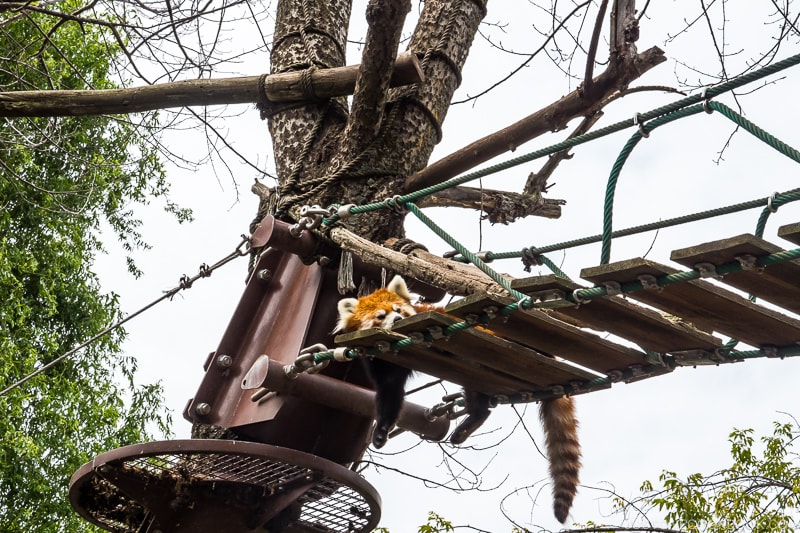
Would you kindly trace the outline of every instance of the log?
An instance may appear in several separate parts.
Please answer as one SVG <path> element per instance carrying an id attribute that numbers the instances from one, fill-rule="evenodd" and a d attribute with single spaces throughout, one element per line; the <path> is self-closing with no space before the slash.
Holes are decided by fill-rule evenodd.
<path id="1" fill-rule="evenodd" d="M 91 90 L 64 90 L 0 92 L 0 117 L 41 116 L 73 116 L 132 113 L 177 107 L 255 103 L 263 100 L 261 95 L 262 76 L 201 80 L 189 80 L 123 89 Z M 265 76 L 263 83 L 263 90 L 268 101 L 274 103 L 330 98 L 352 94 L 354 89 L 359 65 L 309 71 L 294 71 Z M 424 78 L 419 61 L 414 53 L 406 53 L 398 56 L 390 83 L 394 87 L 421 82 Z"/>
<path id="2" fill-rule="evenodd" d="M 414 250 L 407 255 L 381 246 L 362 238 L 343 228 L 337 227 L 331 230 L 329 237 L 344 250 L 351 252 L 365 263 L 379 266 L 443 289 L 452 295 L 466 295 L 478 293 L 485 293 L 498 295 L 507 294 L 504 289 L 476 267 L 440 257 L 423 250 Z"/>

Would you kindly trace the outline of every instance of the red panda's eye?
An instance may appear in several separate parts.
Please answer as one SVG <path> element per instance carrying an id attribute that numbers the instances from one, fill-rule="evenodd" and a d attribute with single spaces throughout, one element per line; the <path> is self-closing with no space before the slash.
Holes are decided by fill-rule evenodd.
<path id="1" fill-rule="evenodd" d="M 401 310 L 401 306 L 397 304 L 394 304 L 392 308 L 394 312 L 400 312 Z"/>
<path id="2" fill-rule="evenodd" d="M 383 310 L 380 310 L 375 313 L 375 318 L 379 320 L 383 320 L 386 316 L 387 312 Z"/>

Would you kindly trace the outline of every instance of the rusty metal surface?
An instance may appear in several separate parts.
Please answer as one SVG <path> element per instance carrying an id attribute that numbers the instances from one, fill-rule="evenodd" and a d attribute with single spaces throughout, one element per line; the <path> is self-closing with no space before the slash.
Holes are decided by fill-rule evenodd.
<path id="1" fill-rule="evenodd" d="M 274 518 L 288 523 L 289 530 L 310 530 L 326 533 L 368 532 L 377 525 L 380 517 L 380 499 L 373 487 L 357 474 L 337 464 L 309 454 L 257 443 L 219 440 L 179 440 L 128 446 L 104 453 L 82 467 L 71 478 L 69 491 L 70 503 L 83 518 L 111 532 L 167 531 L 174 533 L 221 531 L 236 533 L 255 530 Z"/>
<path id="2" fill-rule="evenodd" d="M 302 373 L 295 380 L 287 377 L 282 364 L 272 361 L 266 356 L 261 356 L 251 369 L 245 379 L 247 389 L 253 391 L 262 387 L 272 392 L 294 396 L 319 404 L 324 405 L 359 416 L 372 419 L 374 410 L 374 392 L 370 389 L 349 383 L 324 375 Z M 398 427 L 415 433 L 426 439 L 439 441 L 445 438 L 449 429 L 449 419 L 441 417 L 429 421 L 424 407 L 405 401 L 397 423 Z"/>
<path id="3" fill-rule="evenodd" d="M 261 257 L 255 271 L 268 270 L 271 274 L 265 282 L 264 276 L 252 275 L 196 394 L 183 415 L 193 422 L 218 425 L 232 430 L 243 439 L 286 447 L 315 454 L 342 464 L 356 461 L 365 450 L 372 420 L 288 395 L 273 395 L 257 403 L 250 401 L 251 392 L 241 390 L 241 381 L 258 357 L 267 353 L 275 361 L 287 364 L 292 362 L 303 347 L 319 342 L 332 345 L 330 332 L 335 324 L 337 295 L 335 288 L 335 273 L 316 265 L 304 265 L 296 255 L 273 250 Z M 361 385 L 367 385 L 367 378 L 357 364 L 332 365 L 326 374 Z M 216 363 L 222 355 L 230 357 L 230 365 L 223 367 Z"/>

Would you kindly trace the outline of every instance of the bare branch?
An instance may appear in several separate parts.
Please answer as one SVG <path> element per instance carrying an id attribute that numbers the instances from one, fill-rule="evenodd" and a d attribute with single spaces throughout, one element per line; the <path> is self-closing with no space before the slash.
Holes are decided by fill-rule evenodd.
<path id="1" fill-rule="evenodd" d="M 451 154 L 406 179 L 405 190 L 411 192 L 440 183 L 470 169 L 479 164 L 510 150 L 514 150 L 522 144 L 542 134 L 563 129 L 570 120 L 589 113 L 613 94 L 626 88 L 628 84 L 638 78 L 652 68 L 666 60 L 663 51 L 654 47 L 642 53 L 629 57 L 618 55 L 613 56 L 608 68 L 593 81 L 591 94 L 587 94 L 580 88 L 572 92 L 546 107 L 511 125 L 479 140 Z"/>
<path id="2" fill-rule="evenodd" d="M 483 211 L 487 219 L 492 223 L 508 224 L 528 216 L 539 216 L 547 218 L 558 218 L 562 215 L 560 206 L 565 204 L 565 200 L 545 199 L 538 195 L 531 195 L 499 190 L 473 188 L 469 187 L 454 187 L 428 196 L 416 203 L 420 207 L 456 207 L 472 209 Z"/>
<path id="3" fill-rule="evenodd" d="M 358 66 L 348 66 L 314 71 L 306 82 L 304 72 L 289 72 L 270 75 L 263 78 L 259 76 L 205 80 L 190 80 L 124 89 L 53 91 L 16 91 L 0 93 L 0 116 L 12 117 L 27 116 L 69 116 L 131 113 L 177 107 L 248 103 L 255 103 L 263 100 L 262 94 L 271 102 L 303 101 L 309 97 L 309 89 L 303 87 L 310 82 L 310 92 L 320 98 L 350 94 L 354 89 Z M 420 82 L 420 72 L 417 58 L 411 54 L 404 54 L 399 57 L 394 74 L 389 81 L 393 86 Z"/>

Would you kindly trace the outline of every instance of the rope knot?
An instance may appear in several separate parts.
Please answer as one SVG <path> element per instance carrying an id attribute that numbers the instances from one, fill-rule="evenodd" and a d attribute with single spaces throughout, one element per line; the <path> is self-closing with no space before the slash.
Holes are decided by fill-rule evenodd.
<path id="1" fill-rule="evenodd" d="M 526 247 L 521 250 L 521 259 L 523 263 L 524 267 L 524 271 L 530 273 L 533 266 L 539 266 L 543 265 L 542 255 L 534 250 L 535 248 Z"/>

